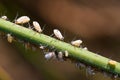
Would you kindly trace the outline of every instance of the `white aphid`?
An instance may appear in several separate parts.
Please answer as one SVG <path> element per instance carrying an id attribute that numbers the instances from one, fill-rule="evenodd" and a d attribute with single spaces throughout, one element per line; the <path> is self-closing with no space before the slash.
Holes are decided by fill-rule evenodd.
<path id="1" fill-rule="evenodd" d="M 2 19 L 7 20 L 7 16 L 1 16 Z"/>
<path id="2" fill-rule="evenodd" d="M 30 20 L 31 19 L 27 16 L 22 16 L 20 17 L 16 20 L 15 21 L 16 24 L 24 24 L 29 22 Z"/>
<path id="3" fill-rule="evenodd" d="M 10 35 L 12 34 L 7 34 L 7 39 L 9 43 L 12 43 L 13 39 L 14 38 Z"/>
<path id="4" fill-rule="evenodd" d="M 64 38 L 61 33 L 58 29 L 55 29 L 53 30 L 54 34 L 58 39 L 63 40 Z"/>
<path id="5" fill-rule="evenodd" d="M 39 49 L 40 48 L 41 49 L 45 49 L 45 46 L 40 45 Z"/>
<path id="6" fill-rule="evenodd" d="M 69 54 L 68 51 L 65 51 L 65 57 L 68 57 Z"/>
<path id="7" fill-rule="evenodd" d="M 91 66 L 88 66 L 86 69 L 87 73 L 90 75 L 95 75 L 94 69 L 91 68 Z"/>
<path id="8" fill-rule="evenodd" d="M 88 50 L 88 48 L 86 47 L 82 48 L 85 50 Z"/>
<path id="9" fill-rule="evenodd" d="M 45 57 L 48 61 L 48 59 L 55 58 L 56 57 L 55 52 L 49 52 L 45 54 Z"/>
<path id="10" fill-rule="evenodd" d="M 33 25 L 36 31 L 38 31 L 40 34 L 42 31 L 41 26 L 40 25 L 37 21 L 33 21 Z"/>
<path id="11" fill-rule="evenodd" d="M 58 52 L 58 58 L 59 60 L 63 60 L 63 53 L 62 52 Z"/>
<path id="12" fill-rule="evenodd" d="M 71 41 L 71 44 L 74 46 L 79 47 L 81 45 L 82 41 L 83 40 L 74 40 L 76 41 Z"/>

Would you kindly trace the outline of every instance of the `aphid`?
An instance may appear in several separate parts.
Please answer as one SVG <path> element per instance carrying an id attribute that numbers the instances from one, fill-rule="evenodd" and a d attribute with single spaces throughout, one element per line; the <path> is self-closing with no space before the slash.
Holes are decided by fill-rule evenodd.
<path id="1" fill-rule="evenodd" d="M 20 17 L 16 20 L 15 21 L 16 24 L 24 24 L 29 22 L 30 20 L 31 19 L 27 16 L 22 16 Z"/>
<path id="2" fill-rule="evenodd" d="M 74 40 L 76 41 L 71 41 L 71 44 L 74 46 L 79 47 L 81 45 L 82 41 L 83 40 Z"/>
<path id="3" fill-rule="evenodd" d="M 115 80 L 118 76 L 118 74 L 117 74 L 113 76 Z"/>
<path id="4" fill-rule="evenodd" d="M 33 21 L 33 25 L 36 31 L 38 31 L 40 34 L 42 31 L 41 26 L 40 25 L 37 21 Z"/>
<path id="5" fill-rule="evenodd" d="M 56 37 L 61 40 L 65 39 L 64 38 L 61 33 L 58 29 L 54 29 L 53 32 L 55 36 Z"/>
<path id="6" fill-rule="evenodd" d="M 86 72 L 91 75 L 95 75 L 94 69 L 91 68 L 91 66 L 89 66 L 86 68 Z"/>
<path id="7" fill-rule="evenodd" d="M 56 57 L 55 52 L 49 52 L 45 54 L 45 58 L 48 60 L 52 58 L 55 58 Z"/>
<path id="8" fill-rule="evenodd" d="M 63 53 L 62 52 L 58 52 L 58 59 L 62 61 L 63 61 Z"/>
<path id="9" fill-rule="evenodd" d="M 77 61 L 76 66 L 81 69 L 86 67 L 86 65 L 80 62 L 78 62 Z"/>
<path id="10" fill-rule="evenodd" d="M 14 38 L 10 35 L 12 34 L 7 34 L 7 39 L 9 43 L 12 43 L 13 39 Z"/>
<path id="11" fill-rule="evenodd" d="M 117 62 L 113 60 L 110 60 L 109 62 L 108 60 L 108 64 L 112 66 L 115 66 Z"/>
<path id="12" fill-rule="evenodd" d="M 65 57 L 68 57 L 69 54 L 68 51 L 65 51 Z"/>
<path id="13" fill-rule="evenodd" d="M 45 46 L 40 45 L 39 49 L 40 48 L 41 49 L 45 49 Z"/>
<path id="14" fill-rule="evenodd" d="M 7 20 L 7 16 L 1 16 L 2 19 Z"/>
<path id="15" fill-rule="evenodd" d="M 88 48 L 86 47 L 82 48 L 85 50 L 88 50 Z"/>

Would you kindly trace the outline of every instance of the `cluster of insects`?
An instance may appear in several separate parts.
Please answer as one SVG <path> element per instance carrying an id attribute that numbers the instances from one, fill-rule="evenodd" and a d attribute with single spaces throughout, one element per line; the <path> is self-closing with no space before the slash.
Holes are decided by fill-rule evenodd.
<path id="1" fill-rule="evenodd" d="M 64 52 L 61 51 L 57 52 L 54 51 L 50 52 L 46 52 L 45 57 L 47 59 L 58 58 L 60 60 L 64 59 L 62 58 L 64 57 L 68 57 L 69 55 L 68 51 L 64 51 Z M 27 16 L 22 16 L 18 18 L 13 22 L 16 24 L 20 25 L 25 24 L 30 22 L 30 18 Z M 42 29 L 40 25 L 37 21 L 33 21 L 32 23 L 33 27 L 34 30 L 35 28 L 35 31 L 39 32 L 37 33 L 42 33 L 43 30 Z M 58 39 L 60 40 L 64 40 L 64 38 L 61 32 L 59 31 L 61 30 L 55 29 L 53 31 L 54 36 Z M 81 43 L 82 45 L 82 40 L 74 40 L 76 41 L 71 41 L 71 45 L 78 47 L 80 47 Z M 14 39 L 11 34 L 7 34 L 7 39 L 9 43 L 13 43 L 12 42 Z M 2 16 L 1 18 L 5 20 L 9 19 L 6 17 L 8 16 Z M 42 45 L 38 48 L 44 49 L 45 47 L 46 46 L 42 46 Z M 85 48 L 83 49 L 88 49 L 86 48 Z"/>
<path id="2" fill-rule="evenodd" d="M 58 59 L 59 61 L 63 61 L 67 59 L 69 59 L 69 53 L 66 49 L 66 51 L 58 51 L 51 49 L 53 50 L 48 49 L 47 52 L 44 51 L 45 55 L 44 57 L 48 60 L 53 59 Z M 86 68 L 87 73 L 91 75 L 93 75 L 96 73 L 94 72 L 98 70 L 97 69 L 85 64 L 78 61 L 73 60 L 74 61 L 75 61 L 77 67 L 82 68 Z M 20 25 L 25 24 L 30 22 L 30 18 L 27 16 L 22 16 L 18 18 L 13 22 L 16 24 Z M 40 25 L 37 21 L 33 21 L 32 23 L 32 27 L 29 29 L 33 29 L 39 33 L 42 33 L 43 31 Z M 53 31 L 54 37 L 58 39 L 63 41 L 64 39 L 64 37 L 60 31 L 61 30 L 55 29 Z M 71 43 L 70 44 L 76 47 L 81 47 L 81 45 L 83 41 L 79 39 L 77 40 L 71 41 Z M 15 39 L 14 38 L 10 33 L 8 34 L 7 35 L 7 39 L 9 43 L 13 43 L 11 42 Z M 108 65 L 112 66 L 110 67 L 115 67 L 116 63 L 116 61 L 110 60 L 108 61 Z M 47 46 L 40 45 L 39 47 L 40 49 L 45 50 L 46 47 L 47 49 Z M 2 16 L 1 18 L 5 20 L 9 19 L 6 17 L 8 16 Z M 119 76 L 117 75 L 111 75 L 115 77 L 113 78 L 117 78 Z M 85 47 L 82 49 L 88 50 L 87 47 Z M 72 61 L 72 59 L 70 60 Z"/>

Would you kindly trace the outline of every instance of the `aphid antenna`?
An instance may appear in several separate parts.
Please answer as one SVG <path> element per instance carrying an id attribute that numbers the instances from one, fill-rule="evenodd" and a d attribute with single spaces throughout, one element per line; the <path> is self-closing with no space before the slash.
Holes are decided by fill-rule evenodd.
<path id="1" fill-rule="evenodd" d="M 54 35 L 53 32 L 50 36 L 51 37 L 55 36 Z"/>
<path id="2" fill-rule="evenodd" d="M 55 52 L 58 50 L 55 48 L 51 48 L 53 49 L 49 49 Z"/>
<path id="3" fill-rule="evenodd" d="M 26 23 L 28 24 L 28 28 L 31 29 L 33 29 L 31 25 L 30 26 L 30 22 Z"/>
<path id="4" fill-rule="evenodd" d="M 42 28 L 42 31 L 44 31 L 46 26 L 48 25 L 46 24 L 44 24 Z"/>
<path id="5" fill-rule="evenodd" d="M 66 32 L 67 31 L 63 30 L 63 34 L 64 38 L 66 37 Z M 63 42 L 64 40 L 65 39 L 62 40 Z"/>
<path id="6" fill-rule="evenodd" d="M 19 15 L 17 11 L 16 16 L 13 20 L 13 21 L 10 22 L 15 22 Z"/>
<path id="7" fill-rule="evenodd" d="M 77 36 L 73 36 L 75 37 L 72 39 L 72 41 L 76 40 Z"/>

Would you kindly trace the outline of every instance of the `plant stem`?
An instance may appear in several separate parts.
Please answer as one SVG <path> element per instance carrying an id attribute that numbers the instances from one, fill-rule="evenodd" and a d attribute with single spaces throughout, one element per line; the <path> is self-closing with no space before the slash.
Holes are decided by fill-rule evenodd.
<path id="1" fill-rule="evenodd" d="M 107 58 L 94 53 L 87 50 L 84 50 L 84 49 L 73 46 L 68 43 L 66 43 L 62 41 L 56 39 L 41 33 L 38 33 L 30 29 L 20 26 L 8 21 L 1 19 L 0 20 L 0 30 L 5 32 L 10 33 L 15 36 L 19 38 L 20 39 L 25 40 L 32 43 L 39 45 L 41 44 L 51 46 L 49 47 L 53 47 L 57 50 L 63 51 L 67 51 L 69 52 L 69 56 L 75 59 L 76 60 L 81 61 L 88 64 L 92 66 L 94 66 L 102 70 L 104 70 L 110 72 L 114 74 L 118 74 L 120 77 L 120 63 L 118 62 L 114 65 L 116 66 L 110 67 L 112 66 L 108 65 L 108 63 L 110 59 Z"/>

